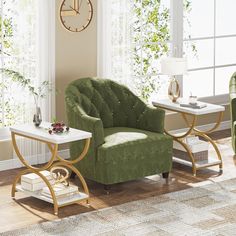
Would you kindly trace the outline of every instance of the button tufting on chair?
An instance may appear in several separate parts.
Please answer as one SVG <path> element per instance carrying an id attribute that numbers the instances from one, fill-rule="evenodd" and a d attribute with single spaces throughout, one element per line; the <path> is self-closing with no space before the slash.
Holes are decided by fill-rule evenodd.
<path id="1" fill-rule="evenodd" d="M 112 184 L 136 179 L 150 175 L 169 172 L 172 165 L 172 150 L 173 142 L 172 138 L 164 134 L 164 118 L 165 114 L 164 110 L 159 109 L 147 106 L 143 101 L 136 96 L 126 87 L 111 80 L 96 78 L 83 78 L 75 81 L 68 85 L 65 96 L 68 121 L 70 126 L 76 128 L 91 132 L 93 136 L 87 156 L 76 166 L 86 178 L 105 184 Z M 72 159 L 78 157 L 83 148 L 83 143 L 79 142 L 75 142 L 70 144 L 70 153 Z"/>

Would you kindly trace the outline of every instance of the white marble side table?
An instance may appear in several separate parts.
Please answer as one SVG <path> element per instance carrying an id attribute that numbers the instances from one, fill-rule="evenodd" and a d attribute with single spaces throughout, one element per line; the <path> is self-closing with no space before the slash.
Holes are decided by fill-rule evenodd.
<path id="1" fill-rule="evenodd" d="M 69 133 L 57 134 L 48 134 L 48 128 L 52 125 L 48 122 L 44 122 L 39 127 L 35 127 L 34 124 L 26 124 L 14 126 L 10 128 L 13 145 L 15 151 L 18 157 L 23 164 L 26 168 L 17 175 L 13 183 L 11 196 L 15 199 L 15 193 L 18 191 L 24 192 L 26 194 L 53 204 L 54 206 L 54 214 L 57 215 L 58 213 L 58 208 L 64 206 L 80 202 L 80 201 L 85 200 L 89 203 L 89 191 L 86 183 L 83 177 L 79 171 L 72 165 L 82 160 L 86 155 L 88 151 L 92 134 L 84 131 L 70 128 Z M 67 198 L 57 199 L 54 191 L 52 186 L 48 180 L 40 171 L 49 170 L 53 167 L 63 167 L 72 171 L 77 175 L 82 184 L 84 192 L 79 192 Z M 28 163 L 22 155 L 17 144 L 16 137 L 21 137 L 30 139 L 45 143 L 48 147 L 52 155 L 48 163 L 47 163 L 42 167 L 34 167 Z M 19 183 L 21 176 L 30 173 L 34 173 L 40 177 L 43 180 L 50 191 L 51 197 L 47 197 L 42 195 L 40 191 L 27 191 L 23 189 Z M 80 156 L 74 160 L 65 160 L 58 155 L 58 146 L 62 144 L 81 140 L 85 140 L 85 145 L 83 150 Z"/>
<path id="2" fill-rule="evenodd" d="M 183 134 L 172 134 L 165 129 L 165 133 L 169 135 L 185 149 L 189 157 L 189 161 L 184 160 L 173 156 L 173 160 L 182 164 L 187 165 L 192 167 L 193 175 L 196 176 L 197 169 L 200 169 L 212 166 L 219 166 L 220 172 L 221 174 L 223 170 L 223 164 L 221 154 L 215 142 L 207 135 L 214 131 L 218 128 L 222 119 L 225 108 L 222 106 L 208 103 L 204 103 L 208 106 L 199 109 L 186 107 L 180 107 L 181 99 L 179 104 L 179 102 L 174 103 L 168 99 L 163 100 L 155 101 L 152 102 L 154 106 L 167 110 L 175 112 L 180 113 L 187 125 L 189 129 Z M 217 158 L 209 157 L 208 160 L 202 161 L 195 161 L 194 157 L 186 142 L 183 140 L 190 135 L 195 135 L 200 137 L 204 139 L 210 143 L 213 147 L 217 155 Z M 198 117 L 202 115 L 209 114 L 212 113 L 219 113 L 218 119 L 214 126 L 210 129 L 206 131 L 198 130 L 196 127 L 197 116 Z M 191 117 L 191 123 L 187 117 Z"/>

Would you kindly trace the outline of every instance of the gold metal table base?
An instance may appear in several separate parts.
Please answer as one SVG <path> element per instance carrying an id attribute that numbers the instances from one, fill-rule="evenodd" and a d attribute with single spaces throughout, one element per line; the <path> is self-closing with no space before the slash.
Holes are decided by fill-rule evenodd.
<path id="1" fill-rule="evenodd" d="M 58 216 L 58 208 L 61 207 L 72 204 L 81 202 L 82 200 L 86 200 L 87 204 L 89 204 L 89 191 L 85 180 L 79 171 L 72 165 L 80 161 L 84 158 L 88 151 L 90 143 L 90 138 L 86 139 L 84 148 L 80 156 L 74 160 L 70 161 L 64 159 L 58 155 L 58 144 L 50 143 L 44 140 L 39 139 L 24 135 L 17 133 L 13 132 L 11 133 L 12 139 L 13 147 L 18 157 L 23 164 L 27 168 L 18 173 L 18 174 L 15 178 L 12 186 L 12 190 L 11 194 L 12 198 L 15 198 L 15 194 L 17 191 L 16 187 L 20 180 L 22 175 L 29 173 L 34 173 L 40 177 L 44 181 L 46 185 L 49 189 L 53 201 L 54 209 L 54 214 Z M 75 173 L 78 177 L 83 187 L 84 192 L 88 197 L 81 200 L 72 201 L 62 205 L 59 205 L 54 191 L 52 186 L 45 176 L 39 172 L 45 170 L 50 170 L 51 168 L 56 166 L 65 167 L 69 169 Z M 34 167 L 27 162 L 20 152 L 16 140 L 16 136 L 20 136 L 26 138 L 38 141 L 44 143 L 48 146 L 50 151 L 52 155 L 50 159 L 47 164 L 40 168 Z"/>
<path id="2" fill-rule="evenodd" d="M 216 130 L 219 126 L 223 116 L 223 112 L 219 112 L 219 115 L 216 124 L 210 129 L 206 131 L 202 131 L 195 128 L 195 127 L 197 120 L 197 115 L 193 115 L 181 112 L 180 112 L 185 122 L 188 126 L 189 127 L 186 133 L 179 135 L 174 135 L 169 132 L 165 129 L 165 133 L 173 137 L 174 141 L 179 142 L 177 143 L 181 144 L 188 154 L 190 160 L 192 164 L 192 171 L 194 176 L 196 176 L 197 170 L 200 169 L 208 167 L 213 166 L 219 165 L 220 173 L 224 172 L 223 171 L 223 164 L 221 154 L 216 144 L 213 139 L 208 136 L 208 134 L 209 134 Z M 217 155 L 218 161 L 217 163 L 211 163 L 205 164 L 201 166 L 196 163 L 193 155 L 188 145 L 184 142 L 184 138 L 185 138 L 190 135 L 194 135 L 199 136 L 208 141 L 213 147 Z M 187 116 L 192 117 L 192 121 L 190 123 L 189 121 L 187 117 Z"/>

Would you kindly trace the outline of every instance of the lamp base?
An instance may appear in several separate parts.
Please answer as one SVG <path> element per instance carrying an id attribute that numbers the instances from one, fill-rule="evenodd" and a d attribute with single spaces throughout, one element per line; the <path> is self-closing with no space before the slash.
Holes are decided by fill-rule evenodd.
<path id="1" fill-rule="evenodd" d="M 169 85 L 168 90 L 168 95 L 171 101 L 175 103 L 180 96 L 180 87 L 178 82 L 175 77 L 172 77 L 172 78 Z"/>

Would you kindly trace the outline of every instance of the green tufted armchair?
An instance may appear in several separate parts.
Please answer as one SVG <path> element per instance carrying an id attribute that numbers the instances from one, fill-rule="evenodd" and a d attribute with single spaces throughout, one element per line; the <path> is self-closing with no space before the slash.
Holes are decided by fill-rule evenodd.
<path id="1" fill-rule="evenodd" d="M 230 80 L 229 87 L 230 101 L 231 119 L 231 130 L 232 142 L 232 146 L 234 150 L 235 154 L 236 152 L 236 71 L 232 76 Z"/>
<path id="2" fill-rule="evenodd" d="M 132 180 L 155 174 L 162 173 L 164 178 L 168 178 L 168 174 L 172 166 L 172 152 L 173 142 L 172 138 L 163 133 L 165 111 L 160 109 L 149 107 L 144 103 L 127 88 L 111 80 L 96 78 L 83 78 L 75 81 L 68 85 L 65 94 L 68 122 L 71 127 L 81 129 L 87 131 L 92 132 L 93 136 L 90 148 L 86 157 L 79 163 L 77 167 L 84 177 L 106 185 Z M 76 158 L 82 151 L 84 143 L 75 142 L 70 145 L 70 153 L 72 159 Z"/>

